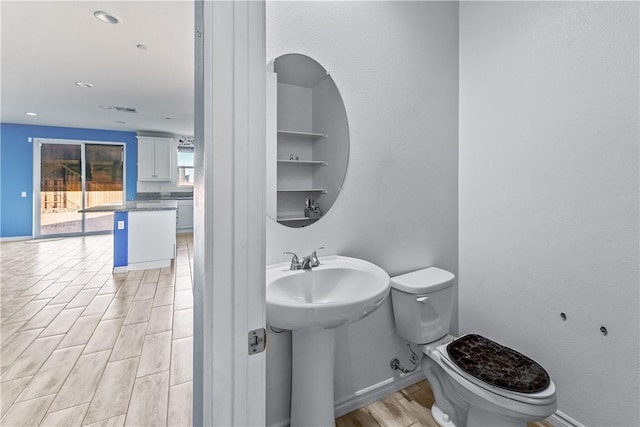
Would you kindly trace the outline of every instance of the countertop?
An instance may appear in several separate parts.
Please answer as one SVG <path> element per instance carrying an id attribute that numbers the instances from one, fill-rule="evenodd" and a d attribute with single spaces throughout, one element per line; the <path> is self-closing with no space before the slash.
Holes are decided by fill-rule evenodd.
<path id="1" fill-rule="evenodd" d="M 102 205 L 78 211 L 80 212 L 111 212 L 134 211 L 146 211 L 169 210 L 177 210 L 177 200 L 139 200 L 137 201 L 128 201 L 124 204 L 114 205 Z"/>
<path id="2" fill-rule="evenodd" d="M 136 200 L 140 201 L 155 200 L 193 200 L 193 192 L 142 192 L 137 194 Z"/>

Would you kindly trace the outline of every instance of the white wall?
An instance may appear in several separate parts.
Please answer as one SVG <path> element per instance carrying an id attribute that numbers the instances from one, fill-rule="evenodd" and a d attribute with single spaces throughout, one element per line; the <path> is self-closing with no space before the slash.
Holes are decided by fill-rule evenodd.
<path id="1" fill-rule="evenodd" d="M 477 331 L 526 353 L 546 367 L 558 388 L 559 410 L 589 426 L 639 426 L 638 412 L 640 367 L 639 336 L 639 111 L 638 2 L 465 2 L 460 5 L 460 259 L 459 304 L 461 332 Z M 610 331 L 606 337 L 599 332 L 602 324 Z M 565 323 L 559 318 L 562 311 L 569 317 Z"/>
<path id="2" fill-rule="evenodd" d="M 267 263 L 284 261 L 283 250 L 294 251 L 305 256 L 318 246 L 327 247 L 319 254 L 339 254 L 358 257 L 376 263 L 393 275 L 433 265 L 457 272 L 457 228 L 458 24 L 458 5 L 454 2 L 267 2 L 267 58 L 274 58 L 285 53 L 302 53 L 313 57 L 330 72 L 343 98 L 349 121 L 350 157 L 343 192 L 327 215 L 311 227 L 300 229 L 288 228 L 267 220 Z M 388 300 L 376 313 L 341 330 L 337 342 L 335 390 L 336 401 L 348 398 L 358 391 L 397 375 L 389 368 L 390 358 L 400 356 L 407 361 L 406 349 L 395 333 L 390 304 Z M 267 425 L 289 418 L 290 335 L 286 334 L 270 334 L 267 347 Z"/>

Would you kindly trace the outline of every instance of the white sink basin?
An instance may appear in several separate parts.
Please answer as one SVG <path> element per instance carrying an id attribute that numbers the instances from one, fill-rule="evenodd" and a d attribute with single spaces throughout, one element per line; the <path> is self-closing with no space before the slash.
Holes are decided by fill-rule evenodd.
<path id="1" fill-rule="evenodd" d="M 276 328 L 292 330 L 292 381 L 290 427 L 334 426 L 334 392 L 333 388 L 336 328 L 361 319 L 378 308 L 390 292 L 390 279 L 388 274 L 378 266 L 363 260 L 341 256 L 320 257 L 321 265 L 310 270 L 289 270 L 290 262 L 267 266 L 266 277 L 267 323 Z"/>
<path id="2" fill-rule="evenodd" d="M 389 293 L 390 287 L 390 279 L 388 274 L 378 266 L 363 260 L 341 256 L 320 257 L 321 265 L 310 270 L 289 270 L 290 262 L 268 266 L 266 274 L 267 323 L 275 327 L 288 330 L 311 328 L 333 328 L 359 320 L 377 309 Z"/>

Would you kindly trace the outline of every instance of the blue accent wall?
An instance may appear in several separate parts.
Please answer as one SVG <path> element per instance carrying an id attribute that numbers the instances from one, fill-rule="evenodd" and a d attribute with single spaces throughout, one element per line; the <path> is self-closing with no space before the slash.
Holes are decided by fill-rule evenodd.
<path id="1" fill-rule="evenodd" d="M 128 266 L 128 212 L 126 211 L 114 213 L 114 244 L 113 267 L 124 267 Z M 118 227 L 118 222 L 123 221 L 124 228 L 120 229 Z"/>
<path id="2" fill-rule="evenodd" d="M 0 237 L 32 236 L 33 232 L 32 228 L 33 218 L 33 142 L 29 142 L 29 138 L 39 138 L 62 139 L 90 141 L 108 141 L 126 143 L 126 200 L 134 200 L 137 192 L 137 141 L 135 132 L 130 132 L 75 128 L 13 124 L 1 123 L 0 131 Z M 23 191 L 27 192 L 27 198 L 20 197 Z"/>

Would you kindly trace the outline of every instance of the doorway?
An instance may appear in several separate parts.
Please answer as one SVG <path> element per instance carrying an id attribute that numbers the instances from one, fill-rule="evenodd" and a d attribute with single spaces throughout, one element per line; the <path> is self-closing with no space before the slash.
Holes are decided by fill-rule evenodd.
<path id="1" fill-rule="evenodd" d="M 91 234 L 110 232 L 113 227 L 113 212 L 83 212 L 88 208 L 110 204 L 123 204 L 125 200 L 125 143 L 106 142 L 40 139 L 36 139 L 34 147 L 34 238 Z"/>

